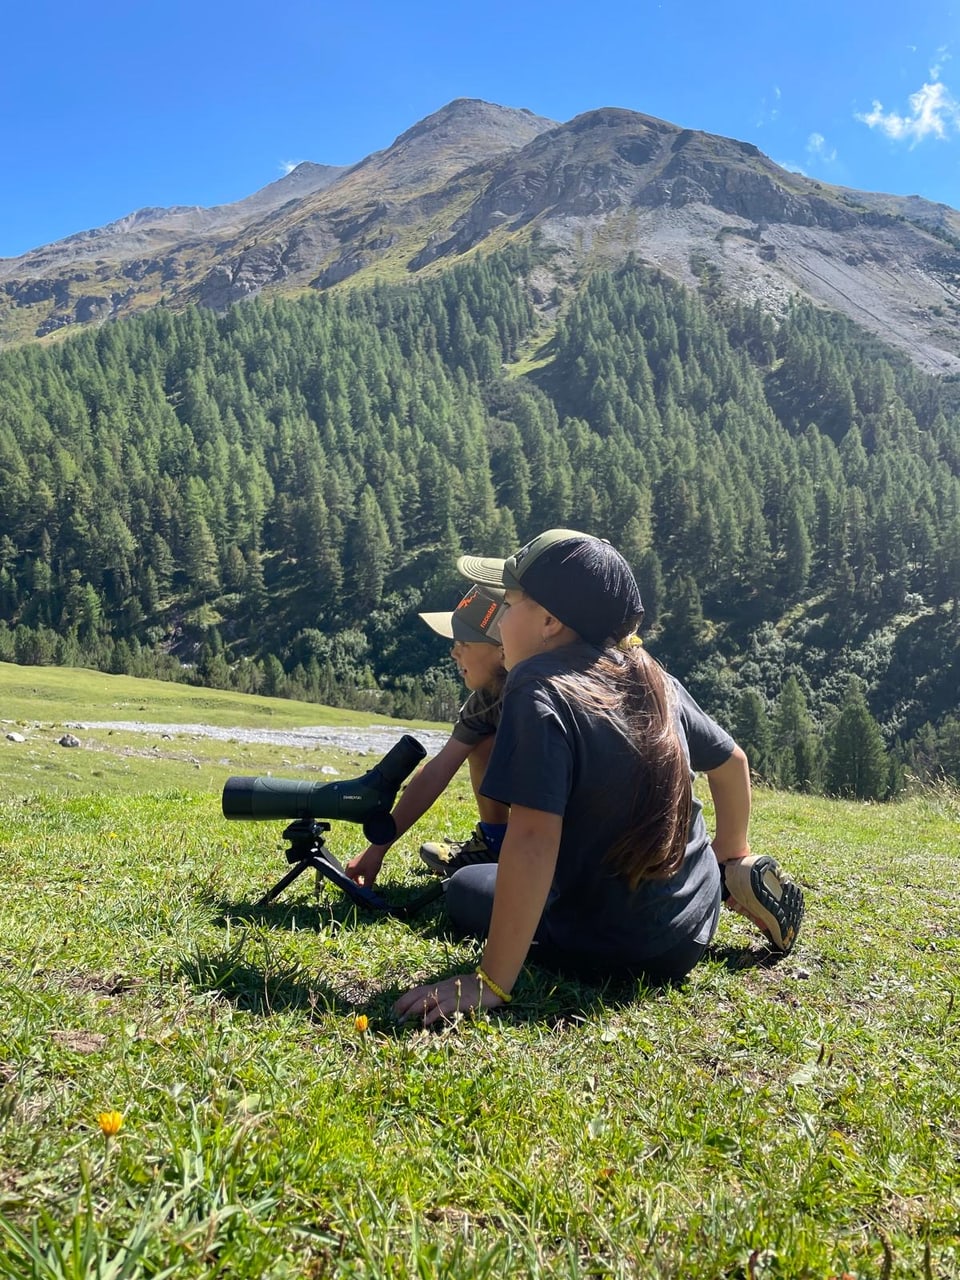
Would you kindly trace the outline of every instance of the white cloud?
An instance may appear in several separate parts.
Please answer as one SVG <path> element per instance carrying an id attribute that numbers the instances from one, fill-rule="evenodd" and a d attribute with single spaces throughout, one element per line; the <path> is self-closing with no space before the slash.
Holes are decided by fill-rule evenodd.
<path id="1" fill-rule="evenodd" d="M 285 176 L 292 172 L 302 161 L 298 160 L 288 160 L 284 161 L 281 161 L 278 167 L 282 175 Z"/>
<path id="2" fill-rule="evenodd" d="M 837 158 L 837 153 L 836 149 L 828 146 L 825 137 L 817 131 L 809 135 L 806 147 L 807 154 L 810 159 L 829 164 L 836 162 Z"/>
<path id="3" fill-rule="evenodd" d="M 944 63 L 950 60 L 952 55 L 948 51 L 948 46 L 944 44 L 936 50 L 935 59 L 929 70 L 929 74 L 931 81 L 936 82 L 940 80 L 941 75 Z"/>
<path id="4" fill-rule="evenodd" d="M 779 86 L 773 86 L 772 93 L 773 104 L 769 106 L 766 96 L 761 101 L 756 126 L 761 127 L 768 123 L 773 123 L 779 118 L 779 103 L 782 95 Z"/>
<path id="5" fill-rule="evenodd" d="M 960 130 L 960 104 L 942 82 L 925 83 L 920 90 L 909 97 L 910 113 L 903 116 L 894 111 L 884 112 L 882 104 L 875 100 L 870 113 L 856 113 L 854 117 L 871 128 L 878 128 L 890 138 L 896 140 L 909 140 L 912 146 L 930 136 L 946 139 L 952 130 Z"/>
<path id="6" fill-rule="evenodd" d="M 805 177 L 808 176 L 805 169 L 801 166 L 791 161 L 774 161 L 780 168 L 790 172 L 798 174 Z"/>

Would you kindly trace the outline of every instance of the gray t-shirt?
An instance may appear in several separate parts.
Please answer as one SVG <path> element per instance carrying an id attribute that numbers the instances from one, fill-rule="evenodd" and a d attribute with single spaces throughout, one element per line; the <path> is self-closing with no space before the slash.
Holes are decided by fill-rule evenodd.
<path id="1" fill-rule="evenodd" d="M 563 827 L 556 869 L 538 935 L 559 948 L 589 953 L 597 959 L 629 956 L 642 963 L 695 936 L 718 902 L 719 873 L 699 804 L 695 799 L 685 857 L 679 870 L 668 880 L 644 880 L 632 893 L 623 879 L 611 873 L 603 858 L 630 824 L 634 798 L 642 781 L 636 755 L 623 731 L 607 717 L 586 709 L 557 689 L 550 678 L 596 658 L 598 650 L 581 644 L 531 657 L 509 672 L 497 736 L 481 790 L 493 800 L 562 815 Z M 678 724 L 692 769 L 707 770 L 720 766 L 733 753 L 734 740 L 699 707 L 679 682 L 671 681 Z"/>
<path id="2" fill-rule="evenodd" d="M 493 693 L 485 689 L 478 689 L 471 692 L 460 709 L 458 718 L 453 727 L 452 736 L 456 740 L 469 746 L 475 746 L 484 738 L 496 733 L 500 719 L 502 699 L 502 692 Z"/>

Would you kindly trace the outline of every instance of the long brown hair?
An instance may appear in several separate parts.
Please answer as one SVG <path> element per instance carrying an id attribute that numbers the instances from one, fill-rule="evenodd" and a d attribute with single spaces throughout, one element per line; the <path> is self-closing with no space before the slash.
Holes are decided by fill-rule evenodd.
<path id="1" fill-rule="evenodd" d="M 679 869 L 685 853 L 693 802 L 690 770 L 675 716 L 672 693 L 662 667 L 638 644 L 625 652 L 607 650 L 587 666 L 550 678 L 556 687 L 587 710 L 603 715 L 624 732 L 637 756 L 630 826 L 605 854 L 605 860 L 615 874 L 623 876 L 632 892 L 643 880 L 667 879 Z"/>

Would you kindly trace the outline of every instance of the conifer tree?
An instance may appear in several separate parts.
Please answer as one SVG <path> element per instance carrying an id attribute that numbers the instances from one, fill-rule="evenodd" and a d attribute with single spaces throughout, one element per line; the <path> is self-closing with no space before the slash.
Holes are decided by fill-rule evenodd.
<path id="1" fill-rule="evenodd" d="M 804 791 L 819 791 L 823 768 L 823 747 L 808 711 L 806 699 L 795 675 L 791 674 L 783 684 L 773 720 L 773 764 L 777 784 L 783 788 Z"/>
<path id="2" fill-rule="evenodd" d="M 695 580 L 691 575 L 683 575 L 676 583 L 670 595 L 669 609 L 658 643 L 667 657 L 669 669 L 682 679 L 694 668 L 705 654 L 706 624 L 702 608 L 701 596 Z"/>
<path id="3" fill-rule="evenodd" d="M 644 551 L 634 566 L 636 579 L 640 589 L 644 610 L 643 628 L 648 629 L 658 623 L 663 607 L 665 592 L 664 579 L 659 557 L 654 549 L 651 547 Z"/>
<path id="4" fill-rule="evenodd" d="M 788 513 L 785 534 L 785 587 L 789 597 L 795 597 L 801 594 L 806 588 L 810 573 L 812 560 L 812 548 L 805 522 L 795 502 Z"/>
<path id="5" fill-rule="evenodd" d="M 864 800 L 878 800 L 886 797 L 890 778 L 890 767 L 878 724 L 870 712 L 866 701 L 863 684 L 857 677 L 850 677 L 836 720 L 830 729 L 826 771 L 826 787 L 831 794 Z"/>
<path id="6" fill-rule="evenodd" d="M 754 689 L 748 688 L 741 693 L 736 706 L 732 728 L 734 738 L 747 755 L 752 771 L 765 780 L 773 777 L 773 732 L 763 700 Z"/>
<path id="7" fill-rule="evenodd" d="M 350 555 L 353 571 L 350 585 L 357 609 L 363 614 L 380 605 L 384 582 L 390 558 L 390 543 L 386 524 L 372 489 L 366 485 L 361 495 L 357 520 L 350 537 Z"/>
<path id="8" fill-rule="evenodd" d="M 255 633 L 259 632 L 260 626 L 269 608 L 269 596 L 266 586 L 262 558 L 260 552 L 254 548 L 247 553 L 246 559 L 247 569 L 244 586 L 244 599 Z"/>
<path id="9" fill-rule="evenodd" d="M 190 589 L 205 596 L 215 593 L 220 587 L 219 561 L 215 542 L 205 517 L 195 511 L 188 515 L 183 542 L 183 563 Z"/>
<path id="10" fill-rule="evenodd" d="M 262 691 L 266 696 L 277 697 L 283 697 L 286 691 L 286 676 L 282 664 L 275 654 L 269 652 L 262 662 Z"/>
<path id="11" fill-rule="evenodd" d="M 507 557 L 513 554 L 519 547 L 521 543 L 512 511 L 506 508 L 499 508 L 495 514 L 490 536 L 491 555 Z M 478 545 L 471 540 L 470 546 Z"/>

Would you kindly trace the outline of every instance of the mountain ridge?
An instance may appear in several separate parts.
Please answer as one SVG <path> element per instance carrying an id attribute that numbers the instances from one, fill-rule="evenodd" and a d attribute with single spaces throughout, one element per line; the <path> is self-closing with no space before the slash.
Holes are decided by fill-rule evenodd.
<path id="1" fill-rule="evenodd" d="M 611 265 L 633 254 L 688 286 L 712 287 L 780 312 L 796 294 L 840 311 L 901 349 L 928 372 L 960 375 L 960 212 L 915 196 L 901 197 L 835 187 L 780 168 L 753 144 L 687 128 L 622 108 L 601 106 L 562 124 L 527 111 L 460 97 L 413 125 L 384 148 L 347 167 L 305 164 L 242 200 L 209 209 L 186 206 L 143 210 L 0 263 L 0 341 L 21 341 L 163 304 L 174 307 L 197 303 L 219 310 L 255 294 L 328 288 L 349 280 L 402 279 L 536 231 L 550 253 L 550 280 L 566 288 L 596 265 Z"/>

